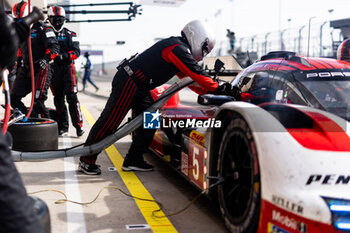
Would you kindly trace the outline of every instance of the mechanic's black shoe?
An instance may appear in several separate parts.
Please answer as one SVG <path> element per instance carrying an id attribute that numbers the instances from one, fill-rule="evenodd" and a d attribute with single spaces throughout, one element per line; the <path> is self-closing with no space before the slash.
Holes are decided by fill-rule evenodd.
<path id="1" fill-rule="evenodd" d="M 84 128 L 77 128 L 76 131 L 76 133 L 79 138 L 81 136 L 86 132 L 82 129 Z"/>
<path id="2" fill-rule="evenodd" d="M 100 175 L 101 173 L 100 165 L 94 164 L 87 164 L 83 162 L 80 161 L 79 164 L 78 169 L 79 171 L 88 175 Z"/>
<path id="3" fill-rule="evenodd" d="M 68 130 L 69 129 L 61 129 L 61 131 L 60 129 L 58 133 L 59 135 L 60 136 L 68 136 L 69 135 Z"/>
<path id="4" fill-rule="evenodd" d="M 122 170 L 125 171 L 153 171 L 153 169 L 154 167 L 146 162 L 142 159 L 139 160 L 125 159 L 122 166 Z"/>

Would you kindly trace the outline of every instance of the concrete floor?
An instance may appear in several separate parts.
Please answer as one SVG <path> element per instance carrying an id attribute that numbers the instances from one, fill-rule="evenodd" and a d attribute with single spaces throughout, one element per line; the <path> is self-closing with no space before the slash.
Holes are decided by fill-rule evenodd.
<path id="1" fill-rule="evenodd" d="M 128 197 L 113 189 L 105 189 L 94 203 L 83 206 L 71 203 L 55 204 L 56 200 L 64 198 L 59 192 L 50 191 L 34 194 L 46 202 L 49 206 L 52 226 L 52 233 L 84 233 L 145 232 L 169 232 L 166 227 L 156 226 L 157 218 L 151 221 L 152 229 L 127 230 L 125 226 L 135 224 L 149 224 L 137 204 L 132 198 Z M 79 158 L 58 159 L 44 162 L 17 162 L 16 165 L 29 193 L 41 190 L 58 190 L 66 193 L 69 199 L 76 201 L 87 202 L 93 200 L 100 189 L 106 186 L 116 186 L 129 193 L 128 189 L 122 178 L 124 172 L 115 170 L 114 165 L 105 151 L 100 154 L 98 161 L 102 170 L 102 176 L 88 176 L 76 171 Z M 169 214 L 177 211 L 187 205 L 199 192 L 184 179 L 153 154 L 146 154 L 145 159 L 156 167 L 154 172 L 135 172 L 136 176 L 145 188 L 154 199 L 162 203 L 164 207 L 163 212 Z M 214 203 L 203 197 L 183 213 L 168 218 L 174 229 L 172 232 L 197 233 L 227 232 L 220 214 Z M 78 94 L 81 105 L 91 114 L 93 118 L 97 119 L 106 102 L 111 89 L 111 77 L 93 77 L 100 89 L 97 93 L 90 84 L 84 92 Z M 86 133 L 80 138 L 76 137 L 75 130 L 71 125 L 68 137 L 59 137 L 59 144 L 60 148 L 68 147 L 79 144 L 84 142 L 91 127 L 84 114 L 84 126 Z M 121 156 L 125 156 L 131 141 L 130 137 L 126 137 L 114 144 Z M 183 96 L 186 103 L 196 101 L 196 95 L 185 89 Z M 47 102 L 47 106 L 53 106 L 51 96 Z M 120 170 L 120 166 L 115 169 Z M 154 209 L 147 210 L 152 212 Z"/>

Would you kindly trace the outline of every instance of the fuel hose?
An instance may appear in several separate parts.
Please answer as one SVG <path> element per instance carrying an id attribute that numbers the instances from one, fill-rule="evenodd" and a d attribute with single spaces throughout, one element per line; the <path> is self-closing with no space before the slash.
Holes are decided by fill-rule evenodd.
<path id="1" fill-rule="evenodd" d="M 94 144 L 87 146 L 81 146 L 69 148 L 61 150 L 46 151 L 34 152 L 28 152 L 12 151 L 12 156 L 15 161 L 38 161 L 55 159 L 69 157 L 86 156 L 99 153 L 120 139 L 127 135 L 131 132 L 135 130 L 142 125 L 142 114 L 140 114 L 129 122 L 120 127 L 116 132 L 108 136 L 102 140 Z M 180 80 L 173 84 L 163 92 L 153 105 L 149 107 L 146 111 L 155 111 L 160 108 L 178 91 L 194 82 L 191 78 L 187 77 Z"/>
<path id="2" fill-rule="evenodd" d="M 8 79 L 8 71 L 7 69 L 2 71 L 2 76 L 3 84 L 2 82 L 3 87 L 5 102 L 5 108 L 4 119 L 2 123 L 2 131 L 4 135 L 6 134 L 10 117 L 11 110 L 10 103 L 10 95 Z"/>

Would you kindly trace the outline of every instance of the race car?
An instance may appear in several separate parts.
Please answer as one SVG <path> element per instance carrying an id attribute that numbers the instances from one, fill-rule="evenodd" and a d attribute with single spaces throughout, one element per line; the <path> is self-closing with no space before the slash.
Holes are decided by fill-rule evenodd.
<path id="1" fill-rule="evenodd" d="M 326 233 L 350 231 L 350 142 L 349 134 L 350 105 L 350 63 L 328 58 L 310 58 L 298 56 L 292 52 L 270 52 L 258 61 L 240 72 L 226 70 L 226 77 L 219 76 L 219 82 L 230 76 L 229 82 L 237 91 L 227 96 L 203 95 L 198 96 L 198 106 L 185 106 L 175 94 L 161 110 L 161 125 L 154 137 L 150 148 L 197 187 L 218 200 L 224 221 L 229 231 L 243 233 L 251 232 L 268 233 L 273 232 Z M 153 90 L 153 96 L 158 96 L 167 86 Z"/>

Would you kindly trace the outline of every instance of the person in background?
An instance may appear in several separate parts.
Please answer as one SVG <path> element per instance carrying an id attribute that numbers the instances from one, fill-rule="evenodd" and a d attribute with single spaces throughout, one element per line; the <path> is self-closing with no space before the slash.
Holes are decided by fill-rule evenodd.
<path id="1" fill-rule="evenodd" d="M 91 62 L 89 58 L 90 55 L 89 52 L 85 52 L 84 56 L 86 59 L 86 61 L 84 65 L 84 72 L 83 83 L 83 87 L 82 91 L 85 91 L 86 84 L 86 80 L 87 81 L 93 85 L 95 87 L 96 91 L 96 93 L 99 89 L 95 83 L 91 80 L 91 66 L 92 68 Z"/>
<path id="2" fill-rule="evenodd" d="M 163 84 L 175 75 L 181 78 L 188 76 L 192 78 L 199 86 L 191 87 L 198 93 L 209 93 L 219 94 L 228 93 L 231 89 L 231 85 L 227 83 L 220 85 L 216 82 L 199 66 L 198 62 L 204 58 L 213 49 L 215 42 L 213 35 L 207 25 L 203 21 L 195 20 L 187 24 L 183 29 L 180 37 L 171 37 L 158 42 L 140 54 L 128 60 L 124 59 L 122 63 L 118 65 L 118 70 L 112 82 L 112 91 L 104 109 L 88 135 L 85 145 L 90 145 L 98 142 L 115 132 L 130 108 L 138 115 L 144 111 L 154 103 L 149 91 Z M 154 136 L 155 130 L 147 129 L 140 127 L 136 132 L 132 143 L 121 168 L 125 171 L 152 171 L 154 167 L 143 160 L 143 153 L 146 152 Z M 97 175 L 101 174 L 101 170 L 96 163 L 98 153 L 93 155 L 80 157 L 79 171 L 89 175 Z"/>
<path id="3" fill-rule="evenodd" d="M 33 64 L 34 62 L 35 92 L 33 110 L 31 116 L 49 118 L 50 116 L 49 112 L 44 103 L 47 99 L 47 92 L 49 87 L 52 74 L 49 64 L 55 58 L 58 56 L 59 49 L 59 45 L 54 32 L 50 26 L 39 21 L 32 25 L 30 31 L 31 37 Z M 28 42 L 24 42 L 20 47 L 18 54 L 22 59 L 22 65 L 18 64 L 18 73 L 12 87 L 11 96 L 11 106 L 18 109 L 25 114 L 27 113 L 27 108 L 21 100 L 24 97 L 31 92 L 30 62 L 28 50 Z M 16 21 L 19 21 L 28 14 L 28 2 L 21 1 L 13 6 L 12 14 Z"/>
<path id="4" fill-rule="evenodd" d="M 78 43 L 76 33 L 65 28 L 64 25 L 66 20 L 64 8 L 59 6 L 51 6 L 48 10 L 48 22 L 54 31 L 60 47 L 59 54 L 54 61 L 53 65 L 53 76 L 51 84 L 51 89 L 54 96 L 54 102 L 56 109 L 57 119 L 59 134 L 63 136 L 68 135 L 69 121 L 65 99 L 66 97 L 69 107 L 69 111 L 73 125 L 76 129 L 76 133 L 78 137 L 84 135 L 82 115 L 77 95 L 78 90 L 77 85 L 77 79 L 74 61 L 79 57 L 80 53 L 79 42 Z"/>
<path id="5" fill-rule="evenodd" d="M 235 43 L 236 39 L 235 34 L 234 32 L 229 30 L 230 29 L 227 29 L 227 33 L 226 36 L 227 36 L 229 40 L 230 48 L 229 52 L 231 53 L 234 52 L 235 47 Z"/>

